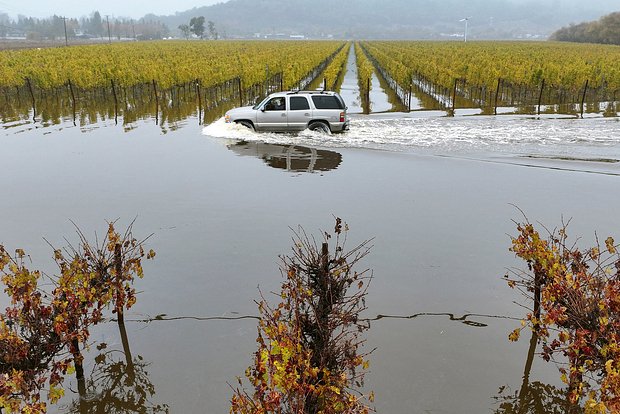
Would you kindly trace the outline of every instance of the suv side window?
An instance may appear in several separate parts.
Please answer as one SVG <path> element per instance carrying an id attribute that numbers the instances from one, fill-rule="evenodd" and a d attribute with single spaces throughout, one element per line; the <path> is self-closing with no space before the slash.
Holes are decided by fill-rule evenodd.
<path id="1" fill-rule="evenodd" d="M 340 101 L 336 96 L 330 95 L 326 96 L 324 95 L 316 95 L 311 97 L 314 104 L 317 109 L 344 109 L 344 107 Z"/>
<path id="2" fill-rule="evenodd" d="M 309 110 L 310 108 L 309 104 L 306 98 L 307 97 L 290 97 L 290 109 L 291 111 L 298 110 Z"/>
<path id="3" fill-rule="evenodd" d="M 285 97 L 281 96 L 282 97 L 275 97 L 271 99 L 266 103 L 264 107 L 265 111 L 281 111 L 286 110 L 286 104 Z"/>

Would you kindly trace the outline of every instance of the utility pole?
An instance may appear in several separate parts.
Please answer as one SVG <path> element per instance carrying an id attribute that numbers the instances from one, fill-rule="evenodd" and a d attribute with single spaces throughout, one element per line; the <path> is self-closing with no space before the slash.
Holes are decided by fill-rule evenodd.
<path id="1" fill-rule="evenodd" d="M 131 20 L 132 26 L 133 36 L 134 40 L 136 40 L 135 25 L 133 19 Z"/>
<path id="2" fill-rule="evenodd" d="M 111 37 L 110 30 L 109 17 L 110 16 L 106 15 L 107 26 L 109 41 L 110 45 L 111 43 Z"/>
<path id="3" fill-rule="evenodd" d="M 62 17 L 64 25 L 65 41 L 67 47 L 68 45 L 68 37 L 67 32 L 66 17 Z"/>

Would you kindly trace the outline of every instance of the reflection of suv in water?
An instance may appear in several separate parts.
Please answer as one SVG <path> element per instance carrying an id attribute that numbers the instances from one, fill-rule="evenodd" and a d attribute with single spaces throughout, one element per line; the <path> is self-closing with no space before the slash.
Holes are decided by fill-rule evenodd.
<path id="1" fill-rule="evenodd" d="M 230 110 L 225 114 L 225 122 L 230 123 L 237 123 L 258 131 L 300 131 L 306 129 L 320 131 L 328 133 L 348 130 L 349 122 L 344 101 L 338 93 L 329 91 L 290 91 L 273 93 L 253 107 L 243 107 Z"/>

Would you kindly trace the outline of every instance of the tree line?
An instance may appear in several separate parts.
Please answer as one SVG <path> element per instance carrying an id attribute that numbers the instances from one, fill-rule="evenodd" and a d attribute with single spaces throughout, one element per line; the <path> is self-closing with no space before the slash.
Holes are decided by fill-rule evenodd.
<path id="1" fill-rule="evenodd" d="M 66 18 L 62 16 L 55 15 L 51 17 L 41 19 L 19 15 L 16 20 L 12 19 L 5 13 L 0 13 L 0 37 L 25 37 L 31 40 L 55 40 L 65 37 L 65 24 L 67 37 L 71 39 L 112 38 L 118 39 L 127 38 L 140 40 L 161 39 L 170 35 L 170 30 L 163 22 L 143 18 L 138 20 L 126 18 L 111 18 L 107 16 L 103 16 L 96 10 L 91 15 L 80 18 Z"/>
<path id="2" fill-rule="evenodd" d="M 620 12 L 615 12 L 602 17 L 596 21 L 586 22 L 561 28 L 552 34 L 550 40 L 586 43 L 595 43 L 620 45 Z"/>

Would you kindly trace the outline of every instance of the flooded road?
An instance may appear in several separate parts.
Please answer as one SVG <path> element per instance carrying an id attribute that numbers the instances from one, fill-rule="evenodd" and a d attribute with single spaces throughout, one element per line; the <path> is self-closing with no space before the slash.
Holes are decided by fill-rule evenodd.
<path id="1" fill-rule="evenodd" d="M 333 214 L 343 218 L 350 226 L 350 246 L 374 236 L 374 248 L 362 265 L 374 270 L 365 317 L 372 319 L 366 349 L 374 349 L 366 387 L 375 391 L 378 413 L 479 413 L 499 410 L 499 400 L 520 390 L 528 351 L 527 338 L 515 344 L 506 339 L 525 311 L 512 302 L 521 300 L 501 279 L 509 266 L 523 267 L 508 250 L 519 206 L 533 223 L 539 221 L 551 227 L 572 216 L 571 233 L 590 243 L 595 233 L 619 237 L 620 220 L 617 215 L 620 148 L 620 123 L 613 119 L 534 119 L 526 117 L 446 117 L 430 114 L 354 116 L 350 133 L 328 136 L 306 132 L 298 134 L 259 134 L 218 122 L 203 128 L 195 117 L 164 129 L 148 120 L 136 121 L 130 130 L 107 120 L 79 128 L 67 122 L 45 127 L 25 122 L 2 131 L 4 183 L 0 208 L 0 240 L 8 249 L 23 248 L 31 255 L 34 267 L 53 273 L 52 253 L 43 237 L 58 247 L 76 239 L 72 219 L 86 235 L 103 234 L 106 219 L 126 224 L 137 217 L 134 232 L 139 236 L 155 233 L 147 245 L 157 250 L 157 258 L 145 266 L 145 279 L 137 281 L 138 302 L 126 316 L 131 354 L 141 362 L 139 375 L 151 386 L 145 403 L 157 413 L 165 403 L 171 413 L 227 412 L 230 386 L 251 362 L 256 334 L 256 311 L 257 286 L 265 293 L 279 289 L 278 255 L 290 253 L 291 228 L 301 225 L 316 236 L 333 225 Z M 116 323 L 95 326 L 85 368 L 93 378 L 114 369 L 123 349 Z M 535 358 L 530 379 L 560 387 L 556 368 Z M 70 392 L 52 412 L 70 412 L 75 395 Z M 117 353 L 100 359 L 93 343 L 103 342 Z M 135 395 L 116 389 L 115 402 Z M 92 398 L 105 394 L 102 383 Z"/>

